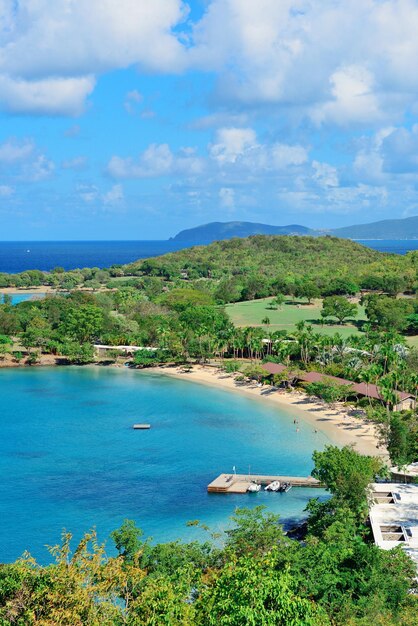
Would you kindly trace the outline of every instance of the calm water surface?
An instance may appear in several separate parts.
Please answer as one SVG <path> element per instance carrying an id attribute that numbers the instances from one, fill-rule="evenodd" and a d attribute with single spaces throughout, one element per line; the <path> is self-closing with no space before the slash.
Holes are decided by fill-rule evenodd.
<path id="1" fill-rule="evenodd" d="M 206 486 L 218 473 L 231 471 L 234 464 L 239 472 L 266 473 L 305 475 L 312 469 L 311 453 L 329 443 L 325 435 L 313 432 L 313 427 L 299 420 L 300 432 L 296 433 L 292 412 L 226 391 L 157 375 L 127 370 L 76 367 L 57 369 L 40 368 L 0 371 L 1 420 L 0 461 L 1 480 L 0 487 L 0 561 L 14 560 L 27 548 L 43 562 L 49 560 L 45 545 L 57 543 L 62 528 L 71 529 L 76 536 L 95 525 L 102 540 L 126 518 L 132 518 L 156 541 L 202 538 L 197 530 L 185 527 L 186 521 L 199 519 L 219 531 L 236 506 L 267 505 L 285 519 L 300 518 L 309 497 L 323 494 L 322 490 L 293 489 L 287 494 L 250 494 L 242 496 L 207 495 Z M 132 431 L 132 423 L 140 421 L 151 422 L 152 430 Z"/>
<path id="2" fill-rule="evenodd" d="M 49 271 L 55 267 L 60 266 L 67 270 L 78 268 L 91 267 L 107 268 L 114 264 L 124 264 L 132 262 L 138 259 L 161 255 L 192 246 L 188 242 L 169 241 L 96 241 L 20 242 L 0 242 L 0 272 L 17 273 L 30 269 L 38 269 L 44 271 Z M 383 252 L 390 252 L 400 254 L 405 254 L 409 251 L 418 249 L 418 240 L 359 240 L 359 243 Z"/>

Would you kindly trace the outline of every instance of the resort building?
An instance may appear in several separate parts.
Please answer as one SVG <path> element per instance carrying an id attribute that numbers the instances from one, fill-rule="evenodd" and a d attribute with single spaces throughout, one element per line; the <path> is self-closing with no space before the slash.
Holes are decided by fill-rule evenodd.
<path id="1" fill-rule="evenodd" d="M 371 486 L 369 517 L 375 543 L 382 549 L 388 550 L 400 545 L 415 562 L 418 570 L 418 485 L 398 483 L 373 483 Z"/>
<path id="2" fill-rule="evenodd" d="M 117 351 L 126 355 L 132 355 L 138 351 L 156 351 L 158 348 L 150 347 L 131 346 L 119 345 L 105 345 L 95 344 L 94 348 L 98 356 L 106 356 L 106 353 L 110 351 Z"/>
<path id="3" fill-rule="evenodd" d="M 410 483 L 418 483 L 418 462 L 403 466 L 397 466 L 390 468 L 390 471 L 392 479 L 397 482 Z"/>
<path id="4" fill-rule="evenodd" d="M 359 397 L 366 397 L 377 400 L 381 402 L 382 399 L 377 386 L 373 384 L 359 383 L 313 371 L 307 372 L 293 372 L 281 364 L 273 363 L 266 363 L 261 365 L 268 375 L 282 374 L 285 371 L 289 371 L 289 378 L 297 381 L 310 383 L 319 382 L 328 382 L 351 387 L 351 395 L 355 395 Z M 415 404 L 415 400 L 413 395 L 409 393 L 401 391 L 395 391 L 398 397 L 398 401 L 393 408 L 394 411 L 405 410 L 414 408 Z"/>

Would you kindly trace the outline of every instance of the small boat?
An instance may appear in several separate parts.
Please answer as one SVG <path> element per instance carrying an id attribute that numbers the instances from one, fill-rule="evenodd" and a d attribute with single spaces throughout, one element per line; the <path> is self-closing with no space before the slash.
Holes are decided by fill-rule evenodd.
<path id="1" fill-rule="evenodd" d="M 260 491 L 261 489 L 261 485 L 253 482 L 248 486 L 247 491 L 251 493 L 256 493 Z"/>
<path id="2" fill-rule="evenodd" d="M 270 483 L 264 488 L 264 490 L 269 491 L 275 492 L 279 491 L 281 486 L 280 481 L 274 481 Z"/>
<path id="3" fill-rule="evenodd" d="M 140 424 L 134 424 L 132 427 L 133 429 L 138 430 L 146 430 L 151 428 L 151 425 L 149 424 L 142 423 Z"/>
<path id="4" fill-rule="evenodd" d="M 282 492 L 287 493 L 292 487 L 291 483 L 285 482 L 283 482 L 280 488 L 280 492 Z"/>

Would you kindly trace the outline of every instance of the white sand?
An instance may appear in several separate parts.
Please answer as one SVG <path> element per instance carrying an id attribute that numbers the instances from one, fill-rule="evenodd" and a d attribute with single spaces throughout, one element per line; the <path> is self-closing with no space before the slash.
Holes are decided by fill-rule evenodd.
<path id="1" fill-rule="evenodd" d="M 267 386 L 259 386 L 255 383 L 240 383 L 235 380 L 235 375 L 225 373 L 213 367 L 195 366 L 190 372 L 186 372 L 180 367 L 176 368 L 172 367 L 151 368 L 151 371 L 189 381 L 205 384 L 251 396 L 278 405 L 290 407 L 302 419 L 316 430 L 323 433 L 334 443 L 340 446 L 349 445 L 354 445 L 356 451 L 362 454 L 381 457 L 388 460 L 387 450 L 382 446 L 380 447 L 375 425 L 366 419 L 363 412 L 353 407 L 347 407 L 342 404 L 337 404 L 333 407 L 322 402 L 314 400 L 302 392 L 280 390 Z"/>

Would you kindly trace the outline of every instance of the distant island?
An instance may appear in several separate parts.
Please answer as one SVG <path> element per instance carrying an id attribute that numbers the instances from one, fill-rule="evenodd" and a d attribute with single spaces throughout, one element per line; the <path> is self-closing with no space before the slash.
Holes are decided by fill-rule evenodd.
<path id="1" fill-rule="evenodd" d="M 409 218 L 384 220 L 367 224 L 362 224 L 345 227 L 332 230 L 331 234 L 340 238 L 363 239 L 384 239 L 388 240 L 405 239 L 418 239 L 418 216 L 408 217 Z"/>
<path id="2" fill-rule="evenodd" d="M 200 245 L 236 237 L 244 238 L 255 235 L 300 235 L 319 236 L 329 234 L 340 238 L 361 239 L 379 239 L 386 240 L 407 239 L 411 240 L 418 239 L 418 216 L 401 219 L 384 220 L 367 224 L 362 224 L 344 227 L 331 230 L 312 229 L 305 226 L 296 224 L 280 226 L 241 221 L 221 222 L 214 222 L 183 230 L 169 240 L 177 242 L 186 242 L 191 244 Z"/>
<path id="3" fill-rule="evenodd" d="M 315 235 L 316 232 L 307 227 L 300 225 L 295 225 L 277 226 L 258 223 L 239 221 L 233 221 L 231 222 L 214 222 L 181 231 L 170 240 L 174 241 L 191 243 L 199 245 L 210 243 L 214 241 L 230 239 L 236 237 L 244 238 L 253 235 Z"/>

